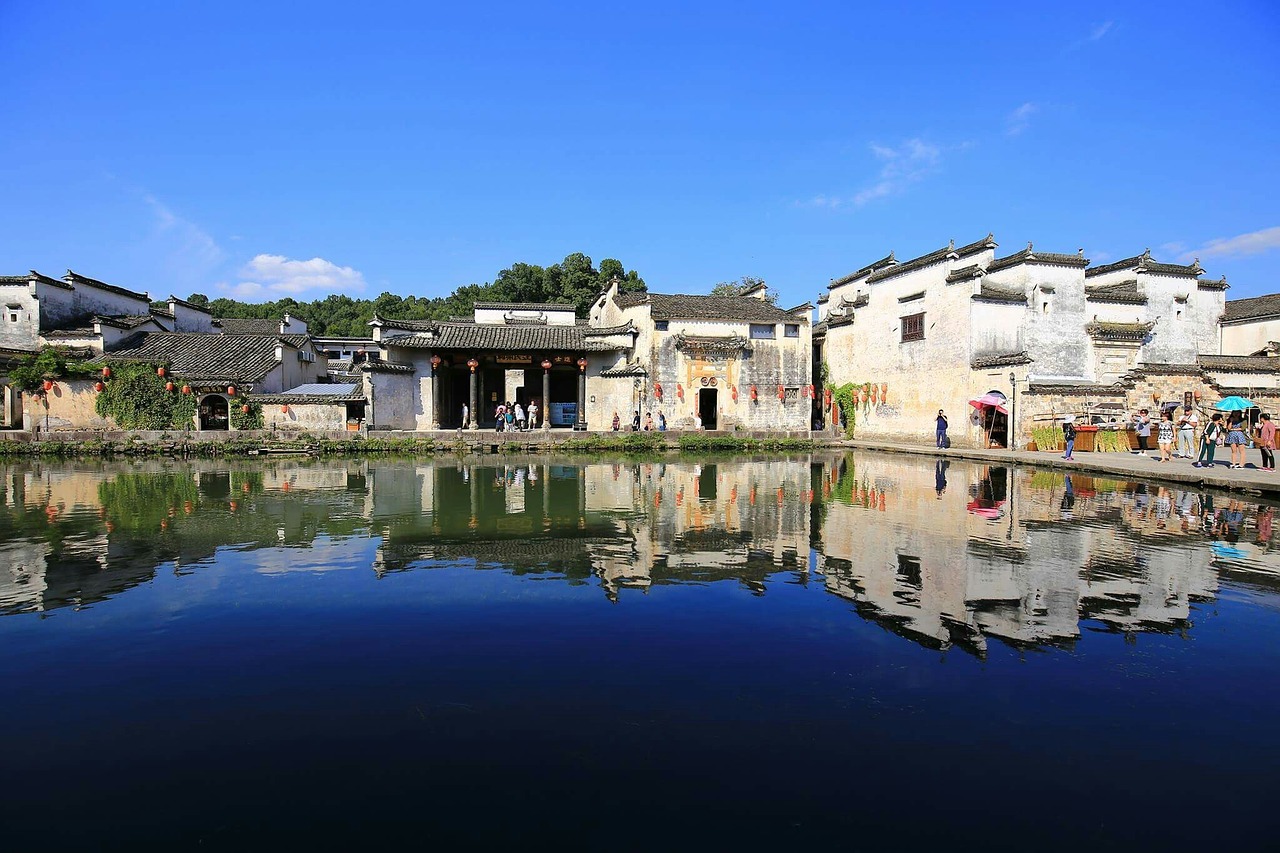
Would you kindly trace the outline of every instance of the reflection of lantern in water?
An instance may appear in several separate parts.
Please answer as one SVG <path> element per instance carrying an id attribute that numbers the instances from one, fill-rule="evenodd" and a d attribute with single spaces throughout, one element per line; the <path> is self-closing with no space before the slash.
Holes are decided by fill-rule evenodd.
<path id="1" fill-rule="evenodd" d="M 231 512 L 236 512 L 238 508 L 238 503 L 233 500 L 229 502 L 229 508 Z"/>
<path id="2" fill-rule="evenodd" d="M 883 512 L 886 510 L 886 496 L 884 492 L 881 492 L 879 499 L 879 510 Z"/>
<path id="3" fill-rule="evenodd" d="M 659 507 L 661 504 L 662 494 L 660 490 L 655 492 L 654 499 L 654 503 L 655 507 Z"/>
<path id="4" fill-rule="evenodd" d="M 784 499 L 784 489 L 780 486 L 776 491 L 776 501 L 778 506 L 782 506 Z"/>
<path id="5" fill-rule="evenodd" d="M 753 484 L 751 487 L 749 494 L 749 504 L 754 506 L 756 502 L 756 486 Z"/>

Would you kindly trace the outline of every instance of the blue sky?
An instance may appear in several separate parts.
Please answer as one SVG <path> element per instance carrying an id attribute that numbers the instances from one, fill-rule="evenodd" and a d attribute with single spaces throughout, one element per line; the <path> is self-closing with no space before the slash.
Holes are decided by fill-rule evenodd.
<path id="1" fill-rule="evenodd" d="M 1280 5 L 1273 2 L 1121 4 L 748 3 L 664 4 L 309 4 L 33 3 L 0 0 L 0 273 L 75 271 L 153 294 L 309 298 L 329 292 L 443 295 L 462 284 L 487 281 L 514 261 L 550 264 L 572 251 L 618 258 L 662 292 L 706 292 L 716 281 L 763 276 L 790 305 L 815 297 L 829 280 L 895 250 L 900 259 L 994 232 L 1004 254 L 1026 246 L 1087 254 L 1097 264 L 1151 249 L 1161 260 L 1199 258 L 1210 275 L 1227 275 L 1233 298 L 1280 290 Z"/>

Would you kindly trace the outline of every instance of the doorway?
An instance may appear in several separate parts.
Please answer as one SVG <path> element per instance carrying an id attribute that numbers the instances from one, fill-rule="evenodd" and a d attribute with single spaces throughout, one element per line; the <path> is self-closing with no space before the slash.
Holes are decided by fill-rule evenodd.
<path id="1" fill-rule="evenodd" d="M 227 430 L 229 426 L 229 411 L 227 399 L 220 395 L 209 395 L 202 400 L 199 407 L 199 429 L 204 430 Z"/>
<path id="2" fill-rule="evenodd" d="M 698 412 L 705 430 L 718 430 L 717 417 L 718 408 L 717 403 L 718 389 L 707 388 L 699 390 L 698 407 Z"/>

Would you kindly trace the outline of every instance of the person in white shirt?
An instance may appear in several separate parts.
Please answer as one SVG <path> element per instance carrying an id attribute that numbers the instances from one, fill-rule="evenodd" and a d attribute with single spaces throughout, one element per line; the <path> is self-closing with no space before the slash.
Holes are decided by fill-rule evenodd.
<path id="1" fill-rule="evenodd" d="M 1198 415 L 1191 406 L 1184 406 L 1183 411 L 1178 420 L 1178 433 L 1177 452 L 1173 455 L 1192 459 L 1196 434 L 1198 430 L 1199 420 Z"/>
<path id="2" fill-rule="evenodd" d="M 528 408 L 528 425 L 530 429 L 534 429 L 538 427 L 538 422 L 537 418 L 539 409 L 538 405 L 536 401 L 531 401 Z"/>
<path id="3" fill-rule="evenodd" d="M 515 425 L 517 431 L 523 431 L 526 427 L 525 412 L 521 404 L 517 402 L 514 407 L 515 415 Z"/>

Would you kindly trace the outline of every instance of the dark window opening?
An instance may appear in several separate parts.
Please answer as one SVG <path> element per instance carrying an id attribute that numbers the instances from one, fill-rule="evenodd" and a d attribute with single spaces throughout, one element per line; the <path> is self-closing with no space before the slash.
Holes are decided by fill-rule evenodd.
<path id="1" fill-rule="evenodd" d="M 655 330 L 660 331 L 668 331 L 669 327 L 669 321 L 665 320 L 659 320 L 655 322 Z"/>
<path id="2" fill-rule="evenodd" d="M 924 340 L 924 313 L 914 314 L 902 318 L 901 335 L 901 340 L 905 341 Z"/>
<path id="3" fill-rule="evenodd" d="M 774 339 L 776 336 L 776 327 L 771 324 L 750 324 L 750 338 L 755 339 Z"/>
<path id="4" fill-rule="evenodd" d="M 800 336 L 799 329 L 799 324 L 785 324 L 785 336 L 789 338 L 797 338 Z"/>

